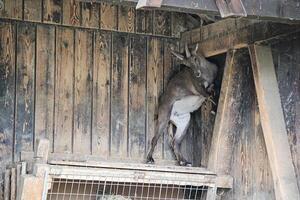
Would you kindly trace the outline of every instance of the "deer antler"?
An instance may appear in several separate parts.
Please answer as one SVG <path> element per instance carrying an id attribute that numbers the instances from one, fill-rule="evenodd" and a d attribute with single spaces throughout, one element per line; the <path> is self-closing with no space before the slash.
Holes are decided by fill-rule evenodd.
<path id="1" fill-rule="evenodd" d="M 197 53 L 197 51 L 199 46 L 197 42 L 195 49 L 192 51 L 193 56 L 194 55 L 198 54 Z"/>
<path id="2" fill-rule="evenodd" d="M 188 58 L 192 55 L 191 54 L 188 47 L 187 43 L 185 43 L 185 46 L 186 58 Z"/>

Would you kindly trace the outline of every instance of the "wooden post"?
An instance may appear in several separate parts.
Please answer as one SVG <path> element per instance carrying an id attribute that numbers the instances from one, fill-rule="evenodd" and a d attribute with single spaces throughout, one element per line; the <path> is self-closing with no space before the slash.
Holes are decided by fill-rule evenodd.
<path id="1" fill-rule="evenodd" d="M 212 142 L 210 151 L 208 165 L 208 169 L 218 174 L 218 176 L 221 175 L 229 174 L 230 170 L 231 158 L 233 147 L 233 141 L 234 131 L 230 131 L 231 124 L 230 119 L 230 111 L 232 108 L 230 105 L 230 101 L 233 96 L 234 82 L 233 84 L 234 64 L 235 50 L 230 50 L 227 54 L 226 61 L 222 83 L 220 96 L 218 105 L 218 109 L 215 121 L 214 129 L 212 138 Z"/>
<path id="2" fill-rule="evenodd" d="M 44 183 L 44 177 L 38 177 L 31 175 L 22 175 L 21 178 L 20 182 L 21 180 L 20 186 L 18 189 L 18 191 L 17 200 L 33 200 L 33 199 L 37 200 L 41 200 L 43 195 Z"/>
<path id="3" fill-rule="evenodd" d="M 274 66 L 271 49 L 269 47 L 254 45 L 249 46 L 254 78 L 260 113 L 262 127 L 266 145 L 269 160 L 273 177 L 276 199 L 285 200 L 298 200 L 300 199 L 295 172 L 293 165 L 285 124 L 281 102 Z"/>

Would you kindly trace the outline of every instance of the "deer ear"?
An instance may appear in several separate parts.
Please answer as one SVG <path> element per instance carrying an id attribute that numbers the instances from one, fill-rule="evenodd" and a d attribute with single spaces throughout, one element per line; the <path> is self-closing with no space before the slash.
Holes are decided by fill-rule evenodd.
<path id="1" fill-rule="evenodd" d="M 197 53 L 198 47 L 199 47 L 197 42 L 195 49 L 192 51 L 193 56 L 194 55 L 198 54 Z"/>
<path id="2" fill-rule="evenodd" d="M 178 59 L 182 61 L 183 59 L 184 61 L 184 56 L 181 54 L 174 51 L 171 51 L 172 55 L 173 55 L 178 58 Z"/>

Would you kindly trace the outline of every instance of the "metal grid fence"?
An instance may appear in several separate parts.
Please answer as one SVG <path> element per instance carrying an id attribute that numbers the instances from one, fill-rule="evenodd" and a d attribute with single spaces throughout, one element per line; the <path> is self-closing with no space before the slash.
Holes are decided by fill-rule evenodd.
<path id="1" fill-rule="evenodd" d="M 109 181 L 89 180 L 84 180 L 66 179 L 54 178 L 50 183 L 51 187 L 48 192 L 47 199 L 50 200 L 149 200 L 164 200 L 185 199 L 189 199 L 200 200 L 205 199 L 206 195 L 207 187 L 205 186 L 178 185 L 172 184 L 159 184 L 141 183 L 125 182 L 114 180 L 109 179 Z"/>
<path id="2" fill-rule="evenodd" d="M 175 176 L 170 179 L 169 175 L 164 176 L 165 173 L 158 176 L 149 175 L 147 172 L 145 176 L 138 175 L 142 173 L 134 171 L 127 173 L 122 173 L 122 170 L 111 170 L 115 173 L 109 173 L 111 172 L 104 169 L 103 173 L 96 172 L 90 169 L 90 173 L 85 173 L 88 172 L 78 170 L 63 172 L 59 170 L 50 170 L 47 182 L 47 192 L 46 199 L 51 200 L 172 200 L 181 199 L 202 200 L 206 199 L 207 192 L 211 187 L 204 183 L 201 183 L 201 180 L 197 182 L 189 179 L 188 174 L 184 181 L 181 176 Z M 130 175 L 134 173 L 134 177 Z"/>

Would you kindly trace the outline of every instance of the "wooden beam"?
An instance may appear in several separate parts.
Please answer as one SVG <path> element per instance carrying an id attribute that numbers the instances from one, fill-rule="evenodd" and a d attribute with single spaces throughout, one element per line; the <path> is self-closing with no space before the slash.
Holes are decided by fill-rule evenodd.
<path id="1" fill-rule="evenodd" d="M 300 199 L 295 172 L 293 165 L 284 118 L 278 86 L 273 61 L 271 49 L 269 47 L 256 45 L 251 45 L 249 49 L 251 57 L 253 73 L 258 101 L 260 116 L 269 160 L 273 177 L 276 199 L 285 200 Z"/>
<path id="2" fill-rule="evenodd" d="M 199 45 L 199 51 L 207 57 L 216 55 L 221 54 L 226 52 L 230 49 L 234 49 L 245 48 L 250 44 L 262 42 L 268 40 L 274 39 L 285 36 L 291 34 L 300 32 L 300 26 L 296 25 L 276 23 L 264 22 L 255 20 L 239 19 L 227 19 L 208 25 L 204 26 L 200 28 L 189 31 L 182 34 L 182 39 L 181 43 L 195 44 L 198 43 Z"/>
<path id="3" fill-rule="evenodd" d="M 272 1 L 268 0 L 258 0 L 254 3 L 250 3 L 246 0 L 242 0 L 245 10 L 248 17 L 258 19 L 256 18 L 280 21 L 300 21 L 300 6 L 296 0 L 287 0 L 289 1 L 275 0 Z M 201 14 L 220 15 L 218 9 L 214 0 L 164 0 L 161 5 L 161 8 L 165 10 L 184 12 L 192 13 L 197 14 Z M 136 6 L 139 0 L 114 0 L 113 3 L 120 3 L 128 5 Z M 113 2 L 110 0 L 76 0 L 83 2 L 89 2 L 93 3 L 98 2 Z"/>
<path id="4" fill-rule="evenodd" d="M 145 8 L 157 8 L 161 7 L 162 1 L 163 0 L 139 0 L 137 4 L 136 9 Z"/>
<path id="5" fill-rule="evenodd" d="M 230 103 L 233 99 L 234 90 L 237 83 L 238 82 L 234 82 L 235 78 L 233 77 L 236 72 L 235 62 L 236 54 L 235 50 L 230 50 L 227 54 L 220 95 L 218 104 L 218 108 L 213 132 L 211 147 L 209 155 L 208 169 L 218 174 L 218 176 L 223 175 L 227 175 L 230 173 L 231 165 L 231 158 L 233 150 L 234 135 L 235 133 L 232 115 L 232 113 L 236 114 L 234 104 Z"/>

